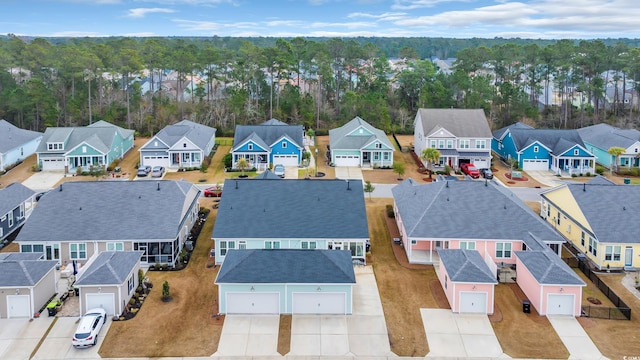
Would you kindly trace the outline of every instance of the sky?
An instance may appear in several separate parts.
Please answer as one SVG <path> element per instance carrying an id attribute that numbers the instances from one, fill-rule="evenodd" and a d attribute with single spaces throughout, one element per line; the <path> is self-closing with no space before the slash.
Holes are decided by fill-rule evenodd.
<path id="1" fill-rule="evenodd" d="M 640 38 L 640 0 L 350 0 L 0 0 L 0 34 L 55 37 L 152 36 L 218 36 L 245 37 L 254 36 L 277 37 L 387 37 L 514 38 L 557 39 Z"/>

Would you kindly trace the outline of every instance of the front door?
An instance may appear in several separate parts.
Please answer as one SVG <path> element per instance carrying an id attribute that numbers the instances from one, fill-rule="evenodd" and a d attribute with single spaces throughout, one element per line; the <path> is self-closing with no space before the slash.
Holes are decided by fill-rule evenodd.
<path id="1" fill-rule="evenodd" d="M 370 161 L 370 152 L 363 152 L 363 162 L 366 163 Z"/>
<path id="2" fill-rule="evenodd" d="M 46 260 L 60 260 L 59 248 L 59 244 L 55 244 L 51 245 L 46 245 L 45 248 L 45 256 Z"/>
<path id="3" fill-rule="evenodd" d="M 633 248 L 631 247 L 626 247 L 625 252 L 625 267 L 629 267 L 633 266 Z"/>

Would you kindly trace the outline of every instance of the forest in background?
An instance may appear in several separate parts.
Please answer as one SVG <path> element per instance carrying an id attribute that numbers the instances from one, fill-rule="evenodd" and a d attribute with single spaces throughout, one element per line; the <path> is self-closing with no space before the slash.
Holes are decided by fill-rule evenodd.
<path id="1" fill-rule="evenodd" d="M 573 128 L 604 122 L 623 127 L 637 127 L 639 116 L 637 109 L 638 78 L 640 74 L 640 39 L 569 40 L 402 38 L 107 38 L 24 38 L 10 35 L 0 37 L 0 117 L 21 127 L 41 131 L 50 126 L 84 126 L 99 120 L 105 120 L 146 135 L 155 133 L 168 124 L 187 119 L 218 128 L 218 135 L 230 134 L 237 124 L 254 124 L 273 118 L 317 129 L 321 133 L 358 116 L 388 132 L 411 132 L 416 110 L 421 107 L 483 108 L 495 129 L 523 120 L 538 127 Z M 449 71 L 440 71 L 431 59 L 456 57 L 455 66 Z M 168 77 L 175 78 L 169 87 Z"/>

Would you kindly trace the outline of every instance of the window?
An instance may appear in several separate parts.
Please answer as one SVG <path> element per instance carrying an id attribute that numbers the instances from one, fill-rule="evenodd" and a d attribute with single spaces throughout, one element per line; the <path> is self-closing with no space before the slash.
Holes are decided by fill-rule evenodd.
<path id="1" fill-rule="evenodd" d="M 460 249 L 475 250 L 475 242 L 471 241 L 461 241 L 460 244 Z"/>
<path id="2" fill-rule="evenodd" d="M 436 148 L 436 140 L 431 140 L 430 143 L 431 143 L 430 147 L 432 148 Z"/>
<path id="3" fill-rule="evenodd" d="M 417 243 L 417 240 L 411 240 L 411 244 L 414 245 L 418 244 Z"/>
<path id="4" fill-rule="evenodd" d="M 301 244 L 301 248 L 304 249 L 316 249 L 316 242 L 314 241 L 302 241 Z"/>
<path id="5" fill-rule="evenodd" d="M 533 148 L 533 152 L 536 153 L 540 152 L 539 151 L 539 146 L 534 146 Z"/>
<path id="6" fill-rule="evenodd" d="M 82 146 L 82 153 L 86 153 L 87 151 L 87 147 L 86 146 Z"/>
<path id="7" fill-rule="evenodd" d="M 448 149 L 452 149 L 453 147 L 453 140 L 447 140 L 447 147 Z"/>
<path id="8" fill-rule="evenodd" d="M 447 288 L 448 278 L 446 274 L 445 275 L 445 282 L 444 286 L 445 285 L 444 287 L 446 291 Z"/>
<path id="9" fill-rule="evenodd" d="M 470 140 L 466 139 L 468 140 L 459 140 L 459 147 L 461 148 L 466 149 L 470 148 Z"/>
<path id="10" fill-rule="evenodd" d="M 475 148 L 478 149 L 485 149 L 486 147 L 486 140 L 476 140 L 475 143 Z"/>
<path id="11" fill-rule="evenodd" d="M 8 213 L 8 226 L 11 227 L 13 226 L 13 211 L 12 211 Z"/>
<path id="12" fill-rule="evenodd" d="M 34 252 L 35 253 L 39 253 L 44 252 L 44 246 L 42 245 L 34 244 L 36 245 L 32 245 L 28 244 L 30 245 L 21 245 L 21 250 L 19 251 L 26 253 L 30 253 Z"/>
<path id="13" fill-rule="evenodd" d="M 70 246 L 70 259 L 74 260 L 85 259 L 87 258 L 86 248 L 86 244 L 84 243 L 71 243 Z"/>
<path id="14" fill-rule="evenodd" d="M 280 241 L 265 241 L 265 249 L 279 249 L 280 247 Z"/>
<path id="15" fill-rule="evenodd" d="M 511 258 L 511 243 L 496 243 L 496 258 Z"/>
<path id="16" fill-rule="evenodd" d="M 375 146 L 376 149 L 380 149 L 382 148 L 382 144 L 380 143 L 376 143 Z"/>
<path id="17" fill-rule="evenodd" d="M 438 148 L 442 149 L 442 147 L 443 149 L 445 145 L 445 141 L 443 140 L 439 140 L 438 143 Z"/>
<path id="18" fill-rule="evenodd" d="M 20 218 L 24 218 L 25 214 L 25 205 L 23 202 L 20 206 L 19 212 L 19 216 Z"/>
<path id="19" fill-rule="evenodd" d="M 584 248 L 585 244 L 585 234 L 583 230 L 581 233 L 581 246 L 583 246 Z"/>
<path id="20" fill-rule="evenodd" d="M 571 224 L 567 224 L 567 233 L 571 233 Z"/>
<path id="21" fill-rule="evenodd" d="M 588 252 L 595 256 L 597 256 L 597 243 L 593 238 L 589 237 L 589 241 Z"/>
<path id="22" fill-rule="evenodd" d="M 621 255 L 621 246 L 606 246 L 605 249 L 605 260 L 608 261 L 620 261 Z"/>
<path id="23" fill-rule="evenodd" d="M 246 249 L 246 241 L 239 241 L 238 248 L 239 249 Z"/>
<path id="24" fill-rule="evenodd" d="M 579 155 L 579 151 L 580 150 L 576 149 L 574 151 L 574 156 L 578 156 Z"/>
<path id="25" fill-rule="evenodd" d="M 183 143 L 183 148 L 186 148 L 187 146 L 187 144 L 185 143 Z"/>
<path id="26" fill-rule="evenodd" d="M 0 239 L 3 235 L 3 227 L 0 226 Z"/>
<path id="27" fill-rule="evenodd" d="M 128 294 L 131 295 L 133 291 L 134 287 L 134 278 L 132 274 L 128 280 Z"/>
<path id="28" fill-rule="evenodd" d="M 107 251 L 123 251 L 124 249 L 124 244 L 121 242 L 108 242 L 106 247 L 107 249 Z"/>
<path id="29" fill-rule="evenodd" d="M 383 155 L 383 160 L 387 160 L 386 161 L 390 160 L 390 156 L 389 152 L 384 152 Z"/>
<path id="30" fill-rule="evenodd" d="M 228 250 L 234 249 L 235 247 L 235 241 L 220 241 L 220 255 L 222 256 L 226 256 Z"/>
<path id="31" fill-rule="evenodd" d="M 283 149 L 286 149 L 287 147 L 287 143 L 286 142 L 282 142 L 282 144 L 281 144 Z"/>
<path id="32" fill-rule="evenodd" d="M 248 144 L 248 150 L 253 150 L 253 144 Z"/>

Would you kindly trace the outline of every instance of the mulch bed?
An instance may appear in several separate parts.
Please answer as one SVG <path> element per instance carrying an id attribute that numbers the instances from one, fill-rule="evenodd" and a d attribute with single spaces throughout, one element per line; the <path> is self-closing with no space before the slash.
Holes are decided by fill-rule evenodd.
<path id="1" fill-rule="evenodd" d="M 503 320 L 503 316 L 498 304 L 494 303 L 494 313 L 490 315 L 488 315 L 489 320 L 492 322 L 500 322 Z"/>
<path id="2" fill-rule="evenodd" d="M 396 259 L 401 266 L 408 269 L 428 269 L 433 267 L 432 265 L 420 264 L 410 264 L 407 257 L 406 253 L 401 245 L 393 243 L 393 238 L 399 238 L 400 236 L 398 228 L 395 219 L 385 216 L 385 218 L 389 232 L 391 245 Z"/>
<path id="3" fill-rule="evenodd" d="M 510 173 L 505 173 L 504 176 L 509 179 L 513 181 L 529 181 L 529 180 L 526 176 L 522 176 L 519 178 L 512 178 Z"/>
<path id="4" fill-rule="evenodd" d="M 430 288 L 439 308 L 444 309 L 451 309 L 451 308 L 445 293 L 439 281 L 439 280 L 434 279 L 430 281 Z"/>
<path id="5" fill-rule="evenodd" d="M 521 304 L 523 300 L 528 300 L 527 296 L 524 293 L 517 283 L 508 283 L 508 285 Z M 537 311 L 533 305 L 531 305 L 530 308 L 531 314 L 539 315 Z"/>

